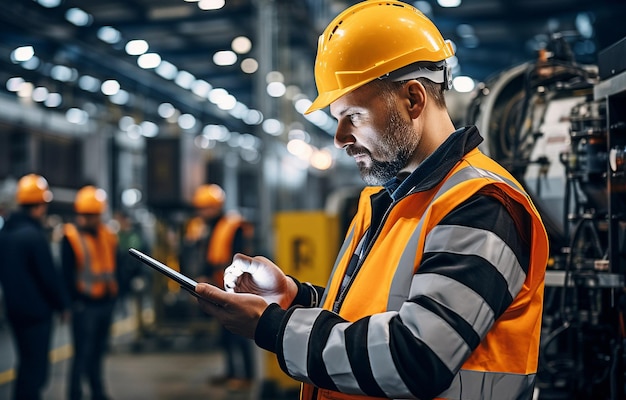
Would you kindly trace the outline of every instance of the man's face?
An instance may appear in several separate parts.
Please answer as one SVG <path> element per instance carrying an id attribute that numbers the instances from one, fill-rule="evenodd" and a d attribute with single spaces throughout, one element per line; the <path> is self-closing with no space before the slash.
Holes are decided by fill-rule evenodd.
<path id="1" fill-rule="evenodd" d="M 199 208 L 198 211 L 198 215 L 204 219 L 208 220 L 212 219 L 216 217 L 221 213 L 222 209 L 223 208 L 219 206 L 215 206 L 213 207 L 207 207 Z"/>
<path id="2" fill-rule="evenodd" d="M 91 231 L 95 231 L 98 227 L 101 221 L 101 218 L 100 214 L 77 214 L 77 224 L 83 229 Z"/>
<path id="3" fill-rule="evenodd" d="M 345 95 L 331 104 L 331 114 L 339 121 L 335 137 L 335 145 L 346 150 L 347 154 L 354 157 L 363 180 L 370 185 L 380 185 L 395 177 L 408 163 L 418 146 L 422 135 L 415 130 L 408 115 L 403 115 L 398 107 L 401 104 L 395 96 L 381 94 L 374 84 L 367 84 L 362 87 Z"/>

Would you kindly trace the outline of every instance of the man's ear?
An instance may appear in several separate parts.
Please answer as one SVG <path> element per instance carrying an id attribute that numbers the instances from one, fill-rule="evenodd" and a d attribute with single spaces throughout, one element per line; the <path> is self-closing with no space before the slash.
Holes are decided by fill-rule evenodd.
<path id="1" fill-rule="evenodd" d="M 406 94 L 408 97 L 409 103 L 410 105 L 408 111 L 412 119 L 414 119 L 420 116 L 424 109 L 426 105 L 427 98 L 426 91 L 423 85 L 417 80 L 412 80 L 407 82 L 405 86 Z"/>

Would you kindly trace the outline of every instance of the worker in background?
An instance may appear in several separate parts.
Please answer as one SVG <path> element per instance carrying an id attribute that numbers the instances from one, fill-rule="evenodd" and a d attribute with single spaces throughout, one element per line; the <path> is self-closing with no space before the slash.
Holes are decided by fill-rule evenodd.
<path id="1" fill-rule="evenodd" d="M 447 111 L 444 94 L 452 82 L 446 60 L 455 54 L 451 43 L 444 40 L 435 25 L 419 11 L 403 1 L 370 1 L 354 4 L 333 20 L 319 38 L 315 72 L 318 94 L 307 113 L 330 106 L 330 113 L 338 120 L 334 143 L 353 157 L 367 186 L 362 192 L 356 216 L 351 223 L 325 289 L 291 279 L 267 258 L 237 255 L 225 274 L 226 292 L 201 282 L 196 289 L 202 309 L 222 322 L 229 330 L 254 339 L 259 346 L 276 354 L 280 367 L 290 376 L 302 382 L 302 399 L 430 398 L 497 400 L 532 399 L 537 370 L 545 270 L 549 252 L 548 239 L 540 216 L 522 185 L 507 171 L 477 148 L 483 140 L 475 126 L 455 128 Z"/>
<path id="2" fill-rule="evenodd" d="M 88 185 L 78 190 L 75 198 L 74 207 L 76 215 L 76 223 L 69 223 L 64 226 L 64 235 L 61 246 L 61 257 L 66 281 L 72 300 L 72 331 L 74 355 L 71 365 L 68 386 L 68 399 L 75 400 L 83 398 L 82 383 L 85 377 L 91 392 L 89 398 L 101 400 L 107 398 L 103 374 L 104 357 L 108 347 L 114 307 L 119 291 L 119 281 L 117 265 L 119 256 L 117 236 L 102 220 L 107 204 L 107 195 L 103 189 Z"/>
<path id="3" fill-rule="evenodd" d="M 113 218 L 109 225 L 117 232 L 120 256 L 118 260 L 119 292 L 117 307 L 122 317 L 132 315 L 137 324 L 133 346 L 137 349 L 141 347 L 141 340 L 146 328 L 143 316 L 144 298 L 149 294 L 150 272 L 142 263 L 133 257 L 126 256 L 130 248 L 134 248 L 146 254 L 150 253 L 149 245 L 139 226 L 127 211 L 118 211 L 113 214 Z"/>
<path id="4" fill-rule="evenodd" d="M 253 226 L 236 211 L 226 212 L 224 208 L 226 194 L 222 188 L 215 184 L 205 184 L 198 187 L 193 196 L 192 203 L 197 215 L 188 222 L 185 231 L 181 265 L 186 271 L 193 270 L 191 276 L 198 276 L 198 281 L 206 281 L 223 288 L 223 276 L 224 270 L 231 262 L 235 253 L 249 253 L 252 249 Z M 223 347 L 226 362 L 225 375 L 211 379 L 211 383 L 219 385 L 225 384 L 231 389 L 240 389 L 249 387 L 254 377 L 254 362 L 252 342 L 248 339 L 234 334 L 227 330 L 221 330 L 221 343 Z"/>
<path id="5" fill-rule="evenodd" d="M 60 272 L 54 262 L 50 246 L 50 241 L 43 227 L 43 221 L 53 196 L 44 177 L 34 174 L 29 174 L 22 177 L 17 184 L 16 198 L 19 209 L 10 215 L 0 233 L 0 278 L 5 302 L 8 321 L 12 329 L 17 352 L 17 364 L 15 385 L 13 389 L 13 398 L 20 400 L 40 399 L 48 378 L 50 345 L 53 328 L 53 313 L 60 313 L 63 321 L 67 321 L 69 314 L 69 299 L 61 278 Z"/>

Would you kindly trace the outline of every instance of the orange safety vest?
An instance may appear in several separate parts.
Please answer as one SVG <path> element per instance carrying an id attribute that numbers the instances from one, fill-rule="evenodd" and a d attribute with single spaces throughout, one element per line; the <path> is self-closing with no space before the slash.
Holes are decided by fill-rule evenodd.
<path id="1" fill-rule="evenodd" d="M 532 218 L 531 244 L 532 252 L 528 272 L 523 286 L 513 302 L 494 324 L 480 344 L 465 361 L 449 388 L 437 398 L 495 400 L 520 398 L 515 394 L 527 393 L 533 382 L 537 370 L 543 300 L 544 278 L 549 250 L 548 238 L 539 213 L 522 187 L 507 171 L 477 149 L 473 149 L 449 172 L 446 178 L 431 190 L 411 194 L 402 199 L 390 212 L 379 236 L 363 263 L 338 313 L 348 321 L 354 321 L 367 316 L 388 311 L 397 311 L 408 297 L 412 277 L 418 269 L 423 255 L 425 239 L 432 228 L 456 207 L 480 190 L 489 191 L 488 185 L 496 185 L 516 202 L 522 205 Z M 323 309 L 331 310 L 350 260 L 363 236 L 368 230 L 371 218 L 370 196 L 380 191 L 381 187 L 368 187 L 362 192 L 358 213 L 354 218 L 324 294 Z M 366 396 L 346 394 L 318 388 L 316 400 L 371 399 Z M 314 386 L 303 383 L 300 399 L 313 400 Z M 415 218 L 406 218 L 407 214 L 415 215 Z"/>
<path id="2" fill-rule="evenodd" d="M 232 211 L 221 217 L 214 227 L 209 239 L 206 252 L 206 261 L 209 265 L 222 267 L 227 265 L 231 262 L 234 255 L 234 250 L 233 246 L 236 233 L 241 227 L 245 240 L 251 240 L 254 230 L 252 225 L 236 212 Z M 198 240 L 202 234 L 206 223 L 201 217 L 196 217 L 188 222 L 185 237 L 189 240 Z M 223 282 L 223 269 L 219 268 L 212 277 L 215 282 Z"/>
<path id="3" fill-rule="evenodd" d="M 228 265 L 232 260 L 234 253 L 233 244 L 236 232 L 239 228 L 243 229 L 243 234 L 247 239 L 251 238 L 253 231 L 251 224 L 245 221 L 242 216 L 235 212 L 231 212 L 224 215 L 216 224 L 209 240 L 207 252 L 207 262 L 212 265 Z"/>
<path id="4" fill-rule="evenodd" d="M 87 234 L 79 230 L 74 224 L 69 223 L 64 225 L 64 232 L 74 252 L 76 259 L 77 274 L 76 285 L 78 292 L 92 299 L 100 299 L 107 295 L 116 296 L 118 292 L 118 284 L 115 277 L 116 263 L 116 252 L 118 241 L 116 234 L 102 224 L 98 227 L 97 235 Z"/>

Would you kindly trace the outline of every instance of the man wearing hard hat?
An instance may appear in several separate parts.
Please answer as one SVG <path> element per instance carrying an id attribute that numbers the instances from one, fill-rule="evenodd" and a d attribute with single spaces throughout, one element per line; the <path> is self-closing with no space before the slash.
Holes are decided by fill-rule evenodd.
<path id="1" fill-rule="evenodd" d="M 75 400 L 83 398 L 82 381 L 87 380 L 91 393 L 90 399 L 107 399 L 106 390 L 103 374 L 103 364 L 108 345 L 115 302 L 118 296 L 119 272 L 117 268 L 119 256 L 117 235 L 102 221 L 103 215 L 107 208 L 107 195 L 104 190 L 91 185 L 87 185 L 78 190 L 74 202 L 77 223 L 65 223 L 61 249 L 63 268 L 72 300 L 72 333 L 74 349 L 74 355 L 71 365 L 68 386 L 68 399 Z"/>
<path id="2" fill-rule="evenodd" d="M 53 196 L 44 177 L 36 174 L 29 174 L 22 177 L 17 184 L 16 200 L 20 210 L 11 214 L 0 232 L 0 279 L 9 322 L 13 332 L 18 355 L 16 379 L 13 392 L 13 399 L 40 399 L 48 377 L 50 341 L 53 328 L 53 312 L 60 312 L 64 320 L 69 316 L 69 299 L 58 270 L 54 263 L 49 240 L 42 224 Z"/>
<path id="3" fill-rule="evenodd" d="M 184 240 L 183 255 L 181 265 L 188 270 L 194 268 L 197 272 L 199 281 L 208 281 L 223 288 L 223 271 L 232 262 L 234 254 L 241 252 L 250 253 L 253 237 L 253 226 L 243 218 L 241 214 L 235 210 L 225 211 L 226 192 L 218 185 L 212 183 L 200 185 L 195 191 L 191 202 L 197 215 L 187 223 Z M 231 389 L 244 389 L 250 386 L 254 377 L 254 364 L 253 349 L 249 339 L 234 334 L 227 330 L 223 330 L 220 337 L 226 361 L 224 375 L 209 379 L 213 385 L 225 385 Z"/>
<path id="4" fill-rule="evenodd" d="M 447 111 L 443 92 L 450 87 L 450 72 L 445 60 L 455 53 L 430 20 L 406 2 L 373 0 L 360 2 L 344 11 L 330 23 L 319 39 L 315 75 L 319 94 L 307 112 L 330 106 L 330 113 L 338 120 L 334 143 L 354 158 L 367 187 L 362 191 L 358 207 L 325 288 L 295 281 L 266 258 L 238 255 L 225 272 L 226 292 L 205 284 L 197 285 L 201 308 L 234 332 L 255 339 L 257 345 L 276 354 L 279 365 L 290 376 L 303 383 L 301 399 L 464 399 L 497 400 L 532 399 L 537 372 L 545 271 L 549 250 L 548 239 L 540 215 L 520 183 L 505 169 L 478 150 L 482 139 L 475 126 L 455 128 Z"/>

